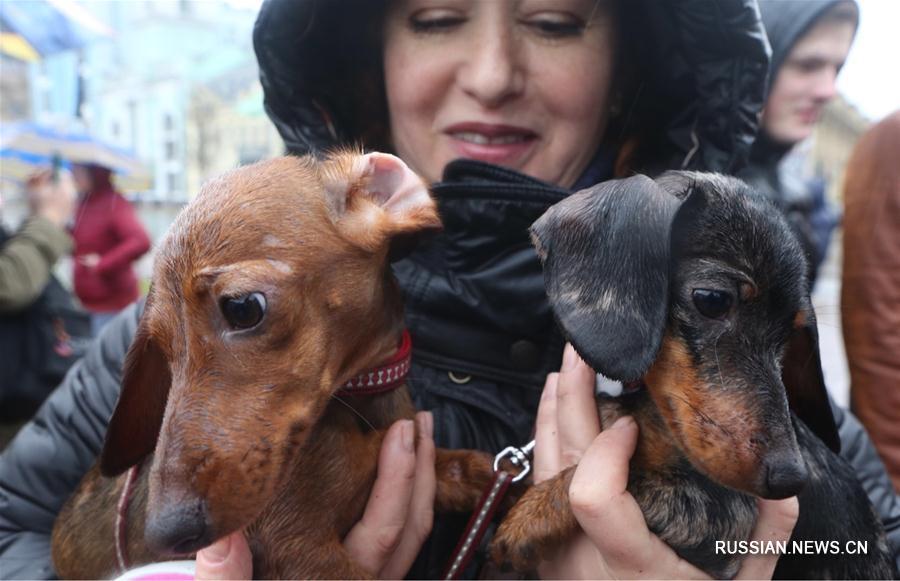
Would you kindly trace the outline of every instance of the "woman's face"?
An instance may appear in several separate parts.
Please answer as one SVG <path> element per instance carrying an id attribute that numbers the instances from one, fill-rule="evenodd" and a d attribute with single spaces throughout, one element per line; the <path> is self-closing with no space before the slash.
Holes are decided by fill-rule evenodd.
<path id="1" fill-rule="evenodd" d="M 439 181 L 446 163 L 458 158 L 470 158 L 509 167 L 545 181 L 565 187 L 573 185 L 597 151 L 605 127 L 616 46 L 609 0 L 395 0 L 390 7 L 385 28 L 384 68 L 392 137 L 396 153 L 429 181 Z"/>
<path id="2" fill-rule="evenodd" d="M 88 167 L 78 164 L 72 164 L 72 174 L 76 188 L 79 193 L 86 193 L 92 190 L 93 185 L 93 181 Z"/>

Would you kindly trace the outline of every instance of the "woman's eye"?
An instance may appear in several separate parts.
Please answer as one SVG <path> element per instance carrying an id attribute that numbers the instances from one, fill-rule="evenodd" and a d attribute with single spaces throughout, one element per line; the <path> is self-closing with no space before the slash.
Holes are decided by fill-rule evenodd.
<path id="1" fill-rule="evenodd" d="M 443 10 L 432 10 L 414 14 L 409 19 L 409 25 L 412 31 L 418 33 L 425 33 L 446 32 L 461 24 L 465 21 L 464 17 L 455 12 Z"/>
<path id="2" fill-rule="evenodd" d="M 692 299 L 694 304 L 697 309 L 703 316 L 714 319 L 721 319 L 729 312 L 733 303 L 733 296 L 729 292 L 717 290 L 703 289 L 694 289 L 692 292 Z"/>
<path id="3" fill-rule="evenodd" d="M 543 36 L 550 38 L 562 38 L 578 36 L 582 34 L 585 27 L 585 23 L 578 19 L 571 17 L 538 17 L 527 20 L 527 25 Z"/>
<path id="4" fill-rule="evenodd" d="M 229 325 L 234 329 L 239 330 L 252 328 L 259 324 L 263 319 L 266 309 L 266 300 L 264 294 L 257 292 L 235 297 L 223 298 L 220 302 L 220 309 Z"/>

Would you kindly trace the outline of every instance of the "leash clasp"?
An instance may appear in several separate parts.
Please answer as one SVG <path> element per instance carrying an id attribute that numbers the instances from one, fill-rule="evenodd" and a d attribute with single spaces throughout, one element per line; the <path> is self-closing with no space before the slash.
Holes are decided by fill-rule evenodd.
<path id="1" fill-rule="evenodd" d="M 509 446 L 496 455 L 493 464 L 493 469 L 495 473 L 499 470 L 500 463 L 503 459 L 508 458 L 511 464 L 518 467 L 521 466 L 521 470 L 516 476 L 512 477 L 511 482 L 515 483 L 520 481 L 531 471 L 531 465 L 529 459 L 535 446 L 535 440 L 531 440 L 528 444 L 520 448 L 513 446 Z"/>

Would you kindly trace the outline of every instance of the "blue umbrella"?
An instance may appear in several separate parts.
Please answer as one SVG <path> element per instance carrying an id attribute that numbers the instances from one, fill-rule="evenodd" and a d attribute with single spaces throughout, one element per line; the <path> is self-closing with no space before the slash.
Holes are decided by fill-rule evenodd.
<path id="1" fill-rule="evenodd" d="M 123 190 L 142 191 L 152 188 L 152 180 L 149 170 L 131 152 L 102 142 L 87 134 L 57 130 L 32 123 L 13 123 L 0 126 L 0 178 L 20 183 L 24 182 L 34 171 L 51 166 L 54 156 L 59 156 L 66 163 L 94 164 L 106 167 L 114 172 L 117 185 Z"/>
<path id="2" fill-rule="evenodd" d="M 0 23 L 5 30 L 19 34 L 39 53 L 44 56 L 63 51 L 80 48 L 86 44 L 86 38 L 76 25 L 49 3 L 42 1 L 26 1 L 4 0 L 0 5 Z"/>

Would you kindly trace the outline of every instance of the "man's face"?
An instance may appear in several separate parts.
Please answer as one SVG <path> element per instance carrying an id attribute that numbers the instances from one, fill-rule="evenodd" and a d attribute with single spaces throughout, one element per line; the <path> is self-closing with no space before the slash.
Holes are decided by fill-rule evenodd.
<path id="1" fill-rule="evenodd" d="M 763 114 L 762 125 L 768 136 L 778 143 L 793 144 L 809 137 L 820 117 L 823 108 L 836 94 L 836 77 L 848 55 L 856 28 L 854 22 L 829 19 L 821 19 L 794 45 L 777 74 Z"/>

